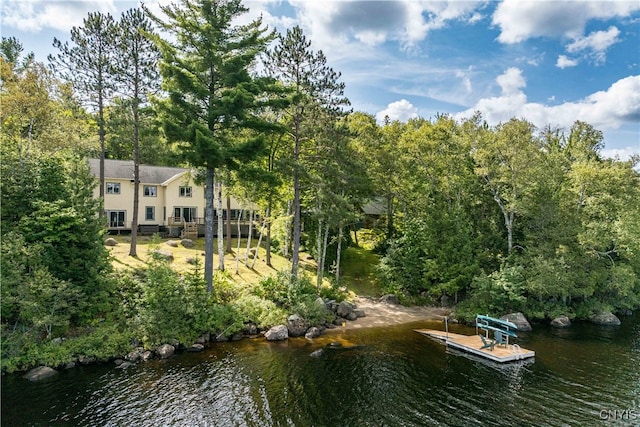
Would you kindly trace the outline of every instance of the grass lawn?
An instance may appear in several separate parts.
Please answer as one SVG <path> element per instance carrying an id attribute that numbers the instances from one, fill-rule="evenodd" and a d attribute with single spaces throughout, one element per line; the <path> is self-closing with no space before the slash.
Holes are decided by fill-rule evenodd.
<path id="1" fill-rule="evenodd" d="M 193 239 L 195 248 L 186 248 L 178 243 L 178 247 L 173 247 L 166 244 L 170 240 L 180 242 L 180 239 L 161 239 L 153 241 L 149 236 L 138 236 L 137 257 L 129 257 L 130 245 L 130 236 L 116 236 L 110 236 L 118 242 L 117 246 L 107 247 L 111 254 L 114 267 L 119 269 L 136 268 L 144 268 L 149 262 L 149 251 L 155 247 L 162 250 L 170 251 L 173 255 L 174 259 L 171 264 L 176 271 L 183 272 L 190 270 L 194 267 L 187 262 L 188 258 L 201 257 L 201 265 L 204 269 L 204 238 Z M 359 295 L 378 296 L 382 294 L 376 283 L 373 273 L 379 257 L 368 250 L 358 247 L 350 247 L 344 253 L 342 265 L 342 285 Z M 260 249 L 254 268 L 250 268 L 254 259 L 249 255 L 249 267 L 245 266 L 246 244 L 246 239 L 241 239 L 240 258 L 236 272 L 236 254 L 238 241 L 234 238 L 232 242 L 232 252 L 225 255 L 225 269 L 232 279 L 241 283 L 254 284 L 278 271 L 290 269 L 290 261 L 277 253 L 272 252 L 272 268 L 266 265 L 264 247 Z M 300 267 L 315 277 L 317 266 L 316 261 L 306 253 L 300 253 Z M 218 268 L 218 256 L 214 254 L 214 269 Z M 217 251 L 217 240 L 214 240 L 214 247 Z M 253 239 L 252 244 L 253 249 L 257 240 Z M 325 286 L 330 284 L 325 278 Z"/>
<path id="2" fill-rule="evenodd" d="M 350 290 L 361 296 L 370 296 L 377 297 L 382 296 L 382 291 L 379 287 L 374 274 L 374 270 L 379 261 L 379 256 L 368 250 L 361 247 L 350 247 L 345 251 L 342 263 L 342 269 L 343 273 L 342 283 Z"/>

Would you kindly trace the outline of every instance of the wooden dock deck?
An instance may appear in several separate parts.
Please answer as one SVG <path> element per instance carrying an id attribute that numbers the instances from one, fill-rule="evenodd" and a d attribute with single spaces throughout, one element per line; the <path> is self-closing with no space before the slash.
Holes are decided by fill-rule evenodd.
<path id="1" fill-rule="evenodd" d="M 503 346 L 496 344 L 491 351 L 489 348 L 480 348 L 484 345 L 479 335 L 464 335 L 437 330 L 427 329 L 414 329 L 414 331 L 431 338 L 443 341 L 449 347 L 464 351 L 470 353 L 501 363 L 526 359 L 531 358 L 535 356 L 535 352 L 512 344 Z"/>

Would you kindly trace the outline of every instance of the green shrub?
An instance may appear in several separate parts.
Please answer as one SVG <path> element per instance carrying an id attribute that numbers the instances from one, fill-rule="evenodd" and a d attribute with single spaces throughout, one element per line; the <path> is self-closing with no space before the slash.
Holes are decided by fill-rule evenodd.
<path id="1" fill-rule="evenodd" d="M 3 338 L 1 365 L 3 372 L 25 371 L 39 365 L 43 365 L 56 368 L 76 360 L 80 355 L 90 357 L 100 361 L 106 361 L 126 354 L 130 349 L 130 343 L 133 336 L 130 331 L 120 329 L 113 325 L 103 325 L 75 338 L 70 338 L 62 341 L 50 340 L 40 342 L 34 341 L 28 333 L 9 333 L 3 330 Z"/>
<path id="2" fill-rule="evenodd" d="M 456 307 L 456 313 L 459 318 L 463 320 L 470 320 L 474 318 L 476 314 L 486 314 L 494 316 L 500 316 L 507 312 L 516 311 L 525 311 L 526 298 L 523 291 L 524 283 L 523 271 L 522 267 L 512 267 L 503 265 L 499 271 L 494 272 L 488 276 L 482 275 L 474 278 L 472 285 L 472 290 L 469 298 Z"/>
<path id="3" fill-rule="evenodd" d="M 205 332 L 210 332 L 214 334 L 218 337 L 224 336 L 229 337 L 242 330 L 243 326 L 242 317 L 234 306 L 217 304 L 212 301 L 204 307 L 204 311 L 206 314 L 206 323 L 198 325 L 200 331 Z"/>
<path id="4" fill-rule="evenodd" d="M 320 325 L 333 319 L 333 315 L 326 307 L 323 302 L 321 305 L 317 301 L 317 297 L 308 295 L 291 308 L 291 313 L 296 313 L 303 317 L 307 321 L 309 325 Z"/>
<path id="5" fill-rule="evenodd" d="M 262 298 L 275 302 L 277 306 L 282 307 L 288 310 L 305 300 L 307 296 L 313 296 L 315 300 L 318 294 L 316 287 L 309 276 L 302 273 L 298 278 L 292 277 L 290 273 L 285 271 L 280 271 L 274 276 L 270 276 L 262 280 L 254 290 L 254 294 Z"/>
<path id="6" fill-rule="evenodd" d="M 241 283 L 234 281 L 226 271 L 214 271 L 214 296 L 216 303 L 225 304 L 231 303 L 239 298 L 247 292 L 246 286 Z"/>
<path id="7" fill-rule="evenodd" d="M 277 307 L 273 301 L 267 300 L 255 295 L 244 295 L 233 303 L 233 307 L 236 309 L 244 323 L 254 322 L 260 329 L 267 329 L 276 325 L 285 323 L 287 318 L 287 313 L 284 309 Z"/>
<path id="8" fill-rule="evenodd" d="M 320 290 L 320 296 L 324 299 L 334 300 L 338 302 L 341 302 L 347 299 L 351 295 L 345 288 L 339 287 L 333 285 L 331 286 L 323 286 Z"/>

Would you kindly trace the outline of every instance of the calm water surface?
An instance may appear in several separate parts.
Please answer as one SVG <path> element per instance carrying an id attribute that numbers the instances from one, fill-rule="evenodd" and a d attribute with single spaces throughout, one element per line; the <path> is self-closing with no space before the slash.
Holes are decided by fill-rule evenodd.
<path id="1" fill-rule="evenodd" d="M 119 371 L 110 365 L 71 369 L 38 383 L 32 383 L 18 376 L 3 376 L 1 425 L 164 426 L 530 426 L 585 426 L 640 425 L 640 316 L 624 317 L 622 327 L 601 327 L 579 323 L 567 331 L 534 324 L 535 332 L 521 335 L 520 345 L 537 351 L 534 362 L 497 365 L 447 351 L 443 345 L 411 331 L 419 327 L 441 328 L 442 324 L 423 322 L 398 327 L 332 332 L 313 342 L 302 339 L 292 339 L 285 343 L 267 343 L 261 339 L 214 345 L 200 354 L 184 353 L 164 361 L 153 361 Z M 333 341 L 339 341 L 352 348 L 326 349 L 319 358 L 309 354 Z M 453 327 L 454 332 L 473 333 L 471 328 Z"/>

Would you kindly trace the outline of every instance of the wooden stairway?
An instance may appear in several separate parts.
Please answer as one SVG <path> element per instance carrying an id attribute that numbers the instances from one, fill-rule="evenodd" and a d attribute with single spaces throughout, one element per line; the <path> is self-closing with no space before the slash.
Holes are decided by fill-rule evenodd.
<path id="1" fill-rule="evenodd" d="M 194 239 L 198 237 L 198 226 L 196 222 L 185 222 L 184 227 L 181 233 L 181 238 L 187 238 Z"/>

